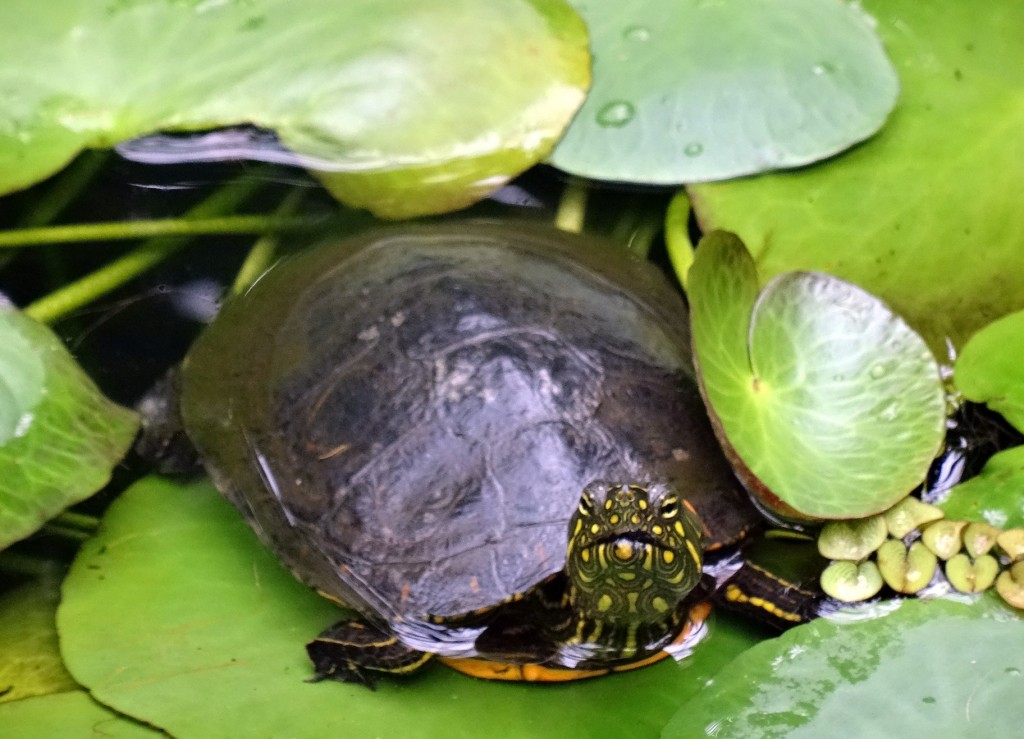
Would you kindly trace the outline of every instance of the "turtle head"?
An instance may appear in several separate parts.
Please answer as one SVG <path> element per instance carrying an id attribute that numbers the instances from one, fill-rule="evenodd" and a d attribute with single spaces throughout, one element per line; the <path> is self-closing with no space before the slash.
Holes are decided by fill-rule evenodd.
<path id="1" fill-rule="evenodd" d="M 664 621 L 700 580 L 703 561 L 703 546 L 700 523 L 692 508 L 669 487 L 662 485 L 645 486 L 630 484 L 595 482 L 587 486 L 569 523 L 569 540 L 566 566 L 571 604 L 583 617 L 619 623 Z"/>

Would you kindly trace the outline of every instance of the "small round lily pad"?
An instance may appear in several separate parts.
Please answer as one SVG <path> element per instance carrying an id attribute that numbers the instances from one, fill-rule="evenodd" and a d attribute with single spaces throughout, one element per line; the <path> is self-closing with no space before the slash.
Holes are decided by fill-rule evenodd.
<path id="1" fill-rule="evenodd" d="M 930 582 L 937 568 L 937 557 L 920 542 L 915 542 L 908 548 L 898 539 L 889 539 L 879 549 L 877 555 L 878 567 L 886 584 L 895 591 L 906 594 L 913 594 L 918 592 Z"/>
<path id="2" fill-rule="evenodd" d="M 872 516 L 862 519 L 830 522 L 823 527 L 818 538 L 818 549 L 822 556 L 829 559 L 861 561 L 877 550 L 885 541 L 888 533 L 885 521 L 882 516 Z"/>
<path id="3" fill-rule="evenodd" d="M 1024 609 L 1024 561 L 1019 561 L 998 576 L 995 586 L 998 593 L 1007 603 L 1019 609 Z"/>
<path id="4" fill-rule="evenodd" d="M 968 523 L 961 534 L 965 551 L 972 559 L 987 554 L 995 545 L 1001 530 L 989 524 L 978 522 Z"/>
<path id="5" fill-rule="evenodd" d="M 924 525 L 943 518 L 943 511 L 936 506 L 921 501 L 914 497 L 907 497 L 885 512 L 884 516 L 889 533 L 896 538 L 901 538 Z"/>
<path id="6" fill-rule="evenodd" d="M 883 579 L 875 562 L 869 561 L 858 564 L 850 561 L 836 561 L 829 565 L 822 574 L 820 581 L 823 591 L 831 597 L 844 602 L 857 602 L 869 599 L 874 596 L 880 591 L 883 584 Z"/>
<path id="7" fill-rule="evenodd" d="M 967 593 L 975 593 L 984 591 L 993 585 L 999 572 L 999 568 L 997 560 L 989 554 L 973 559 L 966 554 L 961 553 L 950 558 L 945 567 L 946 576 L 957 590 Z"/>
<path id="8" fill-rule="evenodd" d="M 939 559 L 948 560 L 961 551 L 963 545 L 962 532 L 967 525 L 966 521 L 959 521 L 941 520 L 930 525 L 923 531 L 922 541 Z"/>
<path id="9" fill-rule="evenodd" d="M 1000 549 L 1013 561 L 1024 559 L 1024 529 L 1018 528 L 1003 531 L 997 538 L 997 543 Z"/>
<path id="10" fill-rule="evenodd" d="M 739 238 L 727 232 L 712 232 L 702 239 L 688 277 L 692 327 L 703 390 L 723 440 L 770 491 L 803 514 L 824 518 L 859 518 L 886 510 L 922 481 L 945 436 L 945 396 L 937 362 L 920 336 L 878 299 L 853 285 L 821 272 L 783 273 L 761 289 L 753 261 Z"/>

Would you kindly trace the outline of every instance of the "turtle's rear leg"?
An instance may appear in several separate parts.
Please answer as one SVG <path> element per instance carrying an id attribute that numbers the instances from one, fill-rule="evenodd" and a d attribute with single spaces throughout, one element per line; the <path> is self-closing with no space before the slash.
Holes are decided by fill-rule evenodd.
<path id="1" fill-rule="evenodd" d="M 307 645 L 307 652 L 314 665 L 316 674 L 312 682 L 329 679 L 362 684 L 373 689 L 373 681 L 378 674 L 408 674 L 418 669 L 431 658 L 432 654 L 415 650 L 405 645 L 393 635 L 360 621 L 351 620 L 339 622 L 327 629 Z"/>

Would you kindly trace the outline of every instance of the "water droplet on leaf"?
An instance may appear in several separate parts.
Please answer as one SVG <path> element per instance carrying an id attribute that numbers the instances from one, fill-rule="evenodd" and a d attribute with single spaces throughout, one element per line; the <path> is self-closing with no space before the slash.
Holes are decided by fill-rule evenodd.
<path id="1" fill-rule="evenodd" d="M 615 101 L 607 104 L 599 110 L 596 117 L 597 123 L 603 127 L 621 127 L 629 123 L 633 118 L 635 114 L 635 108 L 631 103 L 624 101 Z"/>
<path id="2" fill-rule="evenodd" d="M 643 26 L 628 26 L 623 34 L 624 39 L 628 41 L 641 42 L 649 40 L 651 35 L 649 29 Z"/>
<path id="3" fill-rule="evenodd" d="M 702 154 L 704 149 L 703 145 L 699 142 L 692 142 L 687 144 L 684 150 L 685 155 L 691 157 L 695 157 Z"/>

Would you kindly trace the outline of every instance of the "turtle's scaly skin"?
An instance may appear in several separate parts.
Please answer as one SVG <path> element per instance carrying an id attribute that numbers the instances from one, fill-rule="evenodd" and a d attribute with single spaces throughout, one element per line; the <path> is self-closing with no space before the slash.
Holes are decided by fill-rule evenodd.
<path id="1" fill-rule="evenodd" d="M 568 525 L 585 487 L 595 480 L 666 481 L 697 508 L 708 549 L 733 542 L 757 519 L 716 444 L 694 381 L 685 307 L 676 289 L 650 264 L 587 240 L 539 228 L 460 224 L 379 232 L 310 250 L 275 267 L 239 300 L 229 304 L 192 350 L 184 366 L 183 409 L 186 425 L 217 485 L 245 516 L 262 540 L 305 582 L 360 611 L 370 624 L 416 650 L 456 657 L 477 656 L 481 625 L 459 625 L 464 614 L 484 613 L 532 591 L 565 569 Z M 624 657 L 618 647 L 589 661 L 615 663 Z"/>

